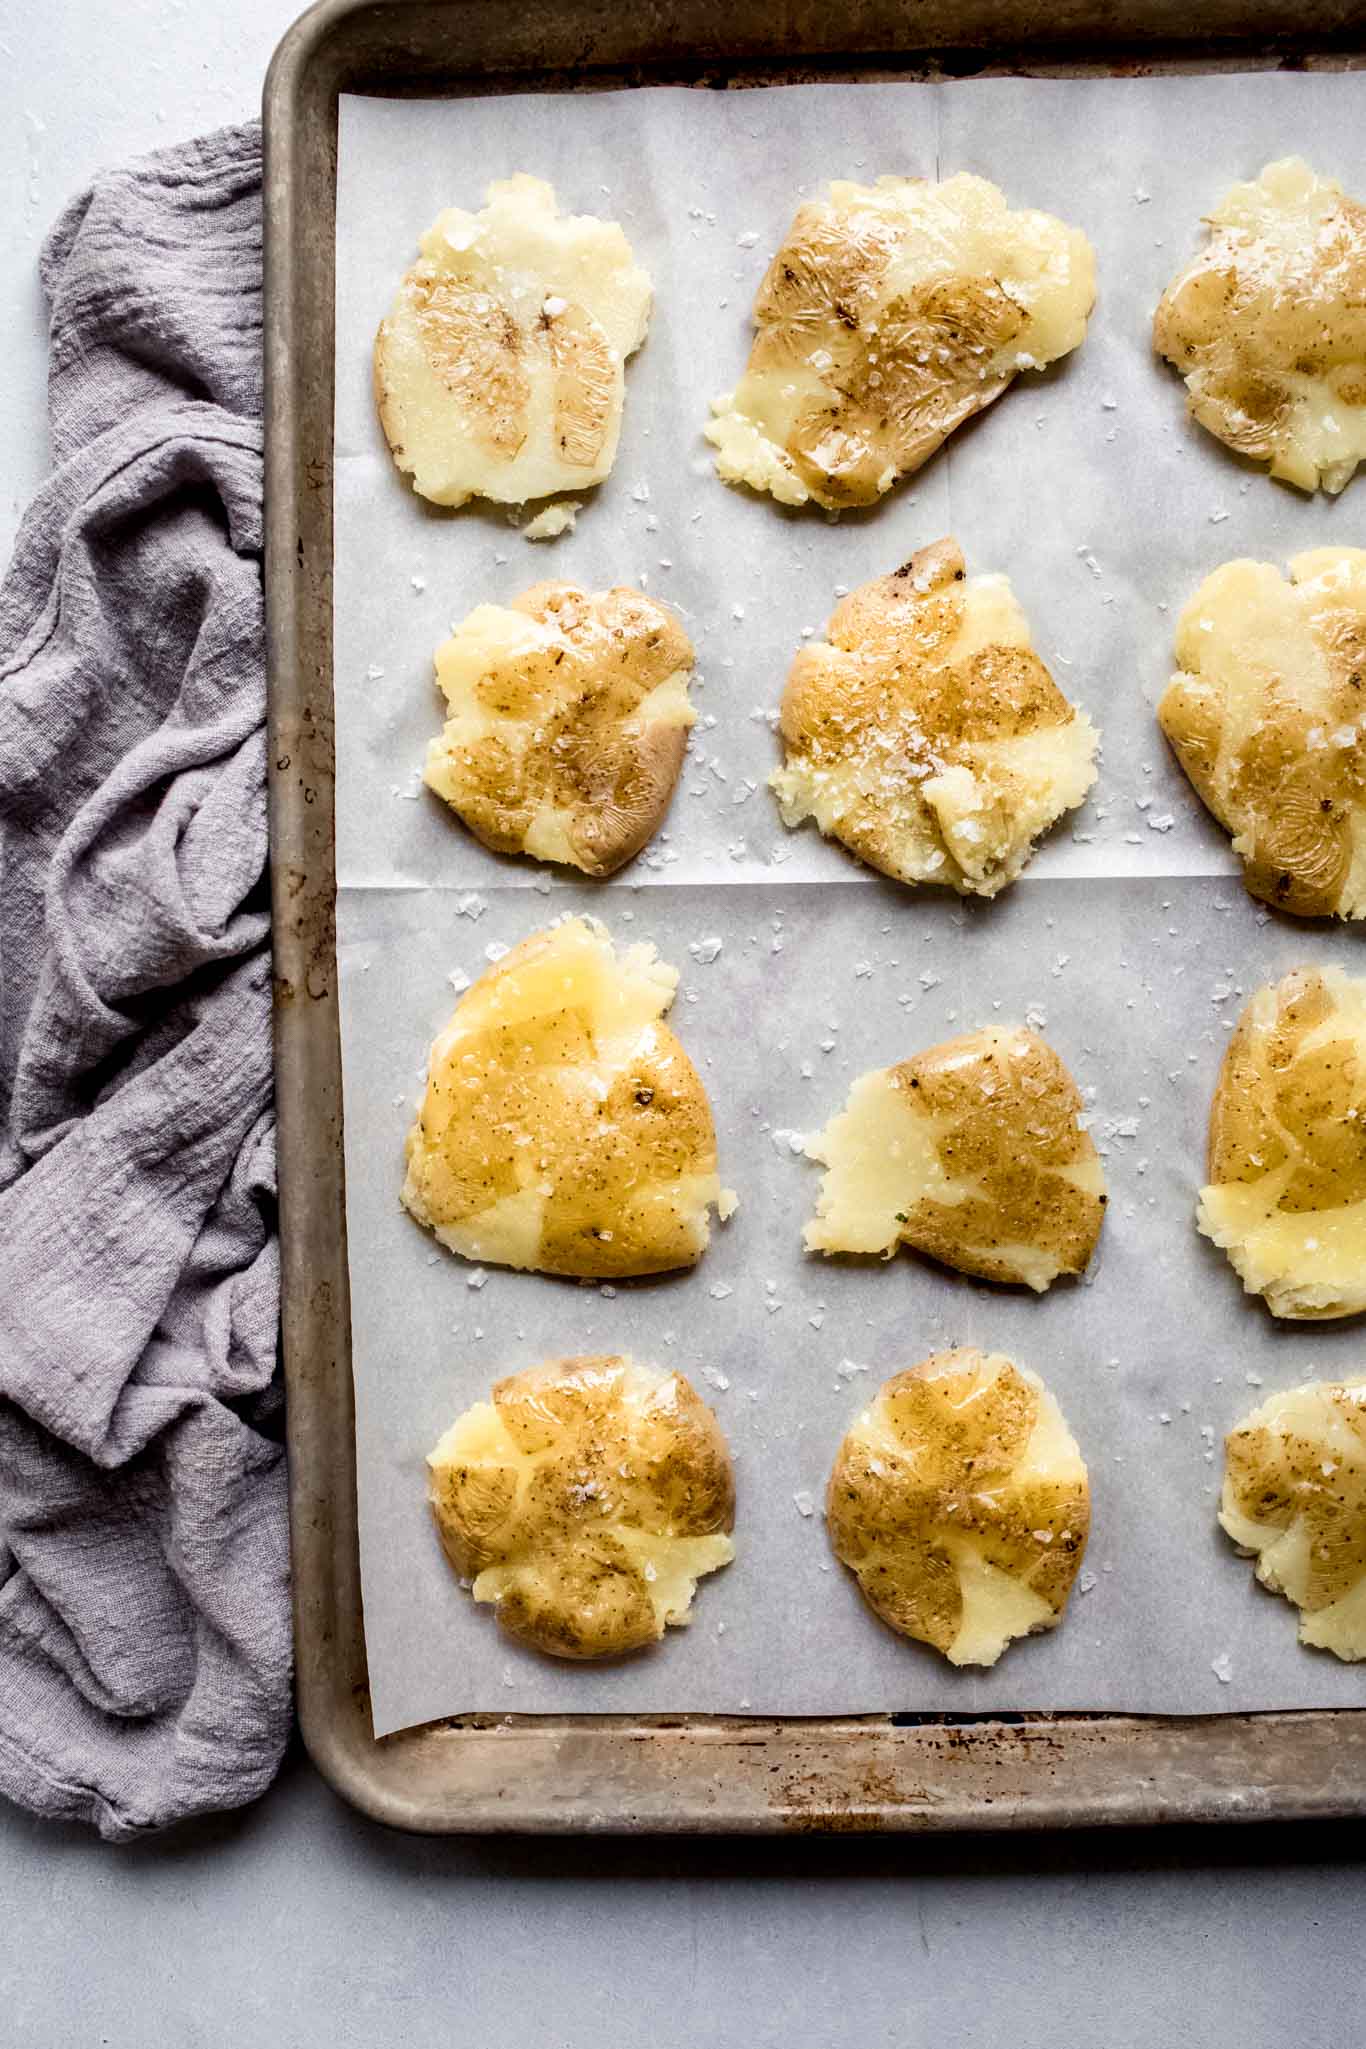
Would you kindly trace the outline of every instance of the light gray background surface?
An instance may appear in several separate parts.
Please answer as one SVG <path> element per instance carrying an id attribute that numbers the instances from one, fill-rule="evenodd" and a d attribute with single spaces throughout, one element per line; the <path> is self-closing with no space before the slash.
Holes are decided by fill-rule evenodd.
<path id="1" fill-rule="evenodd" d="M 806 1839 L 769 1844 L 451 1843 L 401 1839 L 352 1816 L 297 1757 L 260 1808 L 122 1850 L 0 1811 L 0 2039 L 17 2049 L 145 2049 L 151 2044 L 270 2049 L 437 2049 L 836 2049 L 1056 2049 L 1162 2049 L 1187 2040 L 1201 2049 L 1325 2048 L 1359 2033 L 1361 1928 L 1366 1924 L 1366 1862 L 1359 1829 L 1277 1830 L 947 1843 Z M 37 0 L 0 0 L 0 544 L 6 553 L 22 506 L 44 472 L 42 316 L 34 266 L 42 228 L 96 165 L 253 110 L 269 53 L 295 11 L 291 0 Z"/>

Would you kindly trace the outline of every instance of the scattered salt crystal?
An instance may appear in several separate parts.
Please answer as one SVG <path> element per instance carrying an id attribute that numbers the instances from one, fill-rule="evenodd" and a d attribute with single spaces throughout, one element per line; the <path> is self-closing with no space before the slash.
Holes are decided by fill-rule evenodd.
<path id="1" fill-rule="evenodd" d="M 410 579 L 413 590 L 419 593 L 426 589 L 426 580 L 424 576 L 415 573 Z"/>
<path id="2" fill-rule="evenodd" d="M 856 963 L 854 969 L 854 975 L 856 979 L 866 978 L 873 974 L 873 966 L 871 962 L 864 960 Z"/>
<path id="3" fill-rule="evenodd" d="M 466 1275 L 466 1286 L 473 1290 L 480 1290 L 485 1286 L 489 1277 L 487 1272 L 480 1266 Z"/>
<path id="4" fill-rule="evenodd" d="M 367 668 L 366 675 L 368 680 L 380 680 L 385 674 L 385 669 L 380 665 L 371 663 Z"/>
<path id="5" fill-rule="evenodd" d="M 743 249 L 749 249 L 755 247 L 760 239 L 757 231 L 749 230 L 736 237 L 736 246 Z"/>
<path id="6" fill-rule="evenodd" d="M 722 1300 L 731 1296 L 734 1290 L 728 1285 L 720 1281 L 711 1285 L 708 1292 L 713 1299 Z"/>
<path id="7" fill-rule="evenodd" d="M 471 985 L 469 976 L 459 969 L 452 969 L 447 976 L 448 984 L 458 993 L 469 989 Z"/>
<path id="8" fill-rule="evenodd" d="M 943 977 L 931 969 L 927 969 L 920 974 L 918 979 L 922 987 L 927 990 L 934 988 L 942 983 Z"/>
<path id="9" fill-rule="evenodd" d="M 573 530 L 581 507 L 575 501 L 558 501 L 548 505 L 522 529 L 522 537 L 529 542 L 549 541 Z"/>
<path id="10" fill-rule="evenodd" d="M 718 1391 L 723 1392 L 727 1391 L 731 1384 L 729 1378 L 723 1372 L 716 1368 L 709 1365 L 702 1368 L 702 1376 L 709 1385 Z"/>
<path id="11" fill-rule="evenodd" d="M 511 949 L 501 941 L 492 941 L 485 947 L 485 958 L 491 963 L 496 963 L 506 957 Z"/>
<path id="12" fill-rule="evenodd" d="M 702 964 L 711 964 L 719 957 L 723 949 L 723 940 L 718 936 L 712 935 L 689 943 L 688 950 L 692 958 Z"/>
<path id="13" fill-rule="evenodd" d="M 1098 1583 L 1096 1575 L 1088 1569 L 1081 1573 L 1078 1583 L 1079 1591 L 1083 1594 L 1090 1593 Z"/>
<path id="14" fill-rule="evenodd" d="M 1231 1684 L 1233 1676 L 1231 1656 L 1226 1652 L 1222 1652 L 1211 1661 L 1211 1669 L 1218 1680 L 1223 1684 Z"/>
<path id="15" fill-rule="evenodd" d="M 771 1134 L 771 1140 L 775 1149 L 781 1154 L 786 1152 L 798 1157 L 803 1153 L 805 1145 L 804 1135 L 798 1131 L 786 1128 L 776 1128 Z M 770 1292 L 774 1284 L 767 1283 Z"/>
<path id="16" fill-rule="evenodd" d="M 475 892 L 468 892 L 460 897 L 455 906 L 456 915 L 476 921 L 483 915 L 487 908 L 485 900 Z"/>
<path id="17" fill-rule="evenodd" d="M 805 1518 L 813 1517 L 815 1510 L 815 1502 L 810 1490 L 800 1489 L 793 1494 L 793 1501 L 799 1514 Z"/>

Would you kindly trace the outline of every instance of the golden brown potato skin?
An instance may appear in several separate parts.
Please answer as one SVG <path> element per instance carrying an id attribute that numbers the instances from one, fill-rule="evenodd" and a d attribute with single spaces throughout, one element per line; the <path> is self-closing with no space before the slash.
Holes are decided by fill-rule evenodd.
<path id="1" fill-rule="evenodd" d="M 1167 288 L 1154 315 L 1153 345 L 1186 379 L 1189 411 L 1198 422 L 1236 452 L 1270 464 L 1271 474 L 1307 490 L 1341 491 L 1366 452 L 1366 208 L 1296 157 L 1267 165 L 1256 181 L 1231 188 L 1208 218 L 1210 242 Z"/>
<path id="2" fill-rule="evenodd" d="M 1322 549 L 1292 559 L 1287 583 L 1272 564 L 1228 562 L 1206 579 L 1183 612 L 1177 635 L 1178 669 L 1158 707 L 1159 724 L 1203 803 L 1233 837 L 1249 893 L 1278 909 L 1305 917 L 1366 917 L 1366 754 L 1359 731 L 1366 714 L 1366 550 Z"/>
<path id="3" fill-rule="evenodd" d="M 1075 1081 L 1054 1049 L 1033 1031 L 1010 1034 L 1010 1057 L 1003 1057 L 1002 1034 L 989 1029 L 941 1043 L 892 1069 L 898 1085 L 924 1115 L 943 1125 L 935 1140 L 948 1179 L 975 1182 L 978 1192 L 950 1204 L 922 1198 L 907 1214 L 902 1242 L 957 1269 L 993 1281 L 1018 1282 L 1020 1265 L 1008 1249 L 1024 1243 L 1045 1254 L 1058 1274 L 1081 1274 L 1096 1247 L 1106 1207 L 1099 1159 L 1089 1131 L 1077 1125 L 1085 1107 Z M 1091 1186 L 1079 1186 L 1067 1173 L 1090 1170 Z"/>
<path id="4" fill-rule="evenodd" d="M 900 1243 L 981 1279 L 1045 1289 L 1061 1274 L 1081 1273 L 1095 1248 L 1107 1200 L 1100 1160 L 1088 1131 L 1082 1127 L 1083 1100 L 1063 1061 L 1043 1039 L 1025 1028 L 992 1026 L 936 1045 L 889 1069 L 872 1071 L 856 1079 L 845 1107 L 805 1149 L 826 1166 L 815 1215 L 803 1233 L 808 1251 L 877 1254 L 890 1258 Z"/>
<path id="5" fill-rule="evenodd" d="M 761 282 L 753 310 L 757 331 L 745 374 L 735 392 L 716 402 L 708 436 L 719 449 L 721 477 L 771 491 L 779 501 L 839 508 L 873 503 L 903 474 L 920 468 L 955 428 L 999 397 L 1022 368 L 1039 368 L 1080 344 L 1094 297 L 1094 261 L 1084 235 L 1032 209 L 1011 212 L 1003 194 L 985 180 L 961 173 L 940 183 L 886 177 L 866 186 L 836 180 L 825 197 L 803 203 Z"/>
<path id="6" fill-rule="evenodd" d="M 1043 1384 L 1001 1355 L 963 1347 L 933 1356 L 887 1381 L 841 1445 L 827 1489 L 827 1522 L 835 1555 L 855 1573 L 868 1605 L 891 1627 L 952 1657 L 965 1620 L 961 1558 L 964 1548 L 1038 1595 L 1041 1608 L 1030 1627 L 1049 1627 L 1061 1617 L 1082 1559 L 1089 1531 L 1089 1488 L 1084 1467 Z M 1046 1408 L 1065 1441 L 1052 1458 L 1030 1459 L 1031 1445 Z"/>
<path id="7" fill-rule="evenodd" d="M 644 339 L 652 290 L 618 223 L 561 213 L 555 191 L 541 179 L 522 174 L 490 183 L 480 212 L 446 208 L 421 237 L 418 260 L 404 275 L 376 338 L 372 375 L 381 424 L 398 467 L 423 496 L 441 505 L 458 506 L 479 495 L 511 506 L 594 485 L 606 478 L 616 452 L 624 393 L 623 364 Z"/>
<path id="8" fill-rule="evenodd" d="M 855 589 L 836 607 L 823 640 L 802 648 L 791 665 L 780 712 L 786 765 L 771 780 L 788 825 L 809 816 L 871 866 L 907 884 L 945 884 L 961 892 L 992 896 L 1018 876 L 1038 835 L 1083 797 L 1093 778 L 1094 730 L 1060 691 L 1032 646 L 1013 599 L 980 599 L 956 540 L 949 536 L 918 551 L 896 572 Z M 967 630 L 974 605 L 992 601 L 1001 615 L 998 634 L 982 645 Z M 1056 734 L 1058 761 L 1045 767 L 1036 749 L 1039 735 Z"/>
<path id="9" fill-rule="evenodd" d="M 1342 1382 L 1320 1382 L 1272 1396 L 1228 1434 L 1220 1522 L 1241 1548 L 1257 1553 L 1257 1577 L 1301 1608 L 1300 1641 L 1331 1650 L 1346 1661 L 1366 1658 L 1366 1607 L 1360 1591 L 1366 1580 L 1366 1376 Z"/>
<path id="10" fill-rule="evenodd" d="M 429 751 L 425 779 L 484 844 L 501 853 L 539 853 L 542 842 L 527 844 L 539 820 L 553 813 L 559 829 L 554 856 L 597 878 L 614 873 L 644 848 L 665 817 L 682 764 L 691 714 L 685 706 L 652 711 L 650 696 L 671 679 L 688 677 L 694 662 L 693 646 L 674 612 L 626 585 L 594 595 L 569 582 L 548 581 L 527 590 L 507 608 L 550 629 L 543 643 L 525 655 L 494 656 L 475 682 L 447 680 L 442 667 L 459 644 L 463 626 L 437 655 L 438 680 L 447 688 L 452 713 L 472 712 L 479 729 L 465 733 L 455 717 Z"/>
<path id="11" fill-rule="evenodd" d="M 432 1050 L 426 1091 L 408 1139 L 403 1205 L 451 1249 L 470 1259 L 583 1278 L 609 1279 L 668 1271 L 695 1263 L 708 1243 L 707 1204 L 720 1201 L 714 1124 L 705 1088 L 680 1043 L 661 1019 L 672 999 L 677 976 L 640 945 L 618 958 L 605 931 L 590 921 L 569 920 L 525 940 L 466 992 Z"/>
<path id="12" fill-rule="evenodd" d="M 1205 1188 L 1201 1192 L 1199 1227 L 1227 1250 L 1248 1291 L 1262 1293 L 1278 1316 L 1318 1319 L 1354 1314 L 1366 1307 L 1366 1220 L 1357 1210 L 1366 1203 L 1366 986 L 1336 970 L 1306 967 L 1255 993 L 1243 1012 L 1225 1053 L 1211 1108 Z"/>
<path id="13" fill-rule="evenodd" d="M 717 1420 L 684 1376 L 643 1367 L 618 1354 L 553 1359 L 502 1380 L 493 1389 L 494 1428 L 485 1432 L 477 1459 L 468 1462 L 448 1452 L 457 1425 L 431 1459 L 430 1503 L 444 1550 L 457 1574 L 476 1580 L 476 1598 L 495 1600 L 497 1620 L 508 1633 L 548 1655 L 579 1660 L 621 1655 L 661 1638 L 668 1620 L 682 1621 L 687 1612 L 658 1613 L 646 1559 L 666 1560 L 675 1541 L 727 1537 L 734 1525 L 734 1480 L 729 1451 Z M 719 1542 L 701 1571 L 725 1562 L 731 1547 Z M 479 1593 L 478 1576 L 493 1571 L 496 1590 Z M 657 1540 L 637 1555 L 632 1540 Z"/>

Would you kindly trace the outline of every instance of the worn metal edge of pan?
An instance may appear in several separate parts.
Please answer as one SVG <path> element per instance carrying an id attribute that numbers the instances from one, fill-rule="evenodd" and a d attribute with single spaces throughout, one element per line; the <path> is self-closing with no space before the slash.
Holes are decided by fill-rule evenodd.
<path id="1" fill-rule="evenodd" d="M 359 1574 L 335 948 L 331 577 L 334 234 L 337 92 L 352 87 L 465 91 L 685 76 L 718 83 L 868 67 L 915 75 L 966 69 L 1040 69 L 1069 44 L 1092 71 L 1115 68 L 1096 51 L 1114 20 L 1103 0 L 1056 0 L 1043 41 L 1029 0 L 925 0 L 914 9 L 884 1 L 671 0 L 619 10 L 611 0 L 559 0 L 519 10 L 484 0 L 321 0 L 283 38 L 264 88 L 267 631 L 277 1096 L 281 1171 L 282 1341 L 287 1385 L 297 1689 L 303 1737 L 315 1764 L 338 1793 L 373 1818 L 415 1831 L 938 1831 L 1366 1815 L 1366 1711 L 1319 1711 L 1196 1719 L 1113 1715 L 755 1720 L 696 1716 L 462 1717 L 374 1739 L 369 1714 Z M 1214 0 L 1200 11 L 1200 62 L 1267 62 L 1318 34 L 1324 62 L 1351 61 L 1366 38 L 1366 8 L 1332 3 L 1301 6 L 1292 31 L 1268 0 Z M 1131 38 L 1144 69 L 1193 63 L 1185 0 L 1131 0 Z"/>

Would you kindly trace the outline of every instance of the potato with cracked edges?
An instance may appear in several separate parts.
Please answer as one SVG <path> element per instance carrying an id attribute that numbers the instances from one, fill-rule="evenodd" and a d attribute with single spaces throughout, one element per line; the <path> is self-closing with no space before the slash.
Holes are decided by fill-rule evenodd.
<path id="1" fill-rule="evenodd" d="M 1331 1319 L 1366 1311 L 1366 982 L 1328 966 L 1302 968 L 1253 993 L 1229 1042 L 1211 1106 L 1206 1184 L 1199 1193 L 1198 1228 L 1226 1252 L 1247 1292 L 1263 1296 L 1275 1316 L 1293 1319 Z"/>
<path id="2" fill-rule="evenodd" d="M 1083 1099 L 1061 1059 L 1036 1033 L 1020 1027 L 990 1027 L 935 1046 L 894 1067 L 867 1073 L 855 1080 L 845 1109 L 804 1146 L 807 1156 L 825 1165 L 815 1216 L 804 1228 L 808 1251 L 892 1255 L 901 1243 L 968 1274 L 1043 1291 L 1060 1275 L 1083 1272 L 1098 1238 L 1107 1198 L 1100 1160 L 1082 1120 Z"/>
<path id="3" fill-rule="evenodd" d="M 553 187 L 541 180 L 520 174 L 488 185 L 483 210 L 447 209 L 421 238 L 419 262 L 404 276 L 392 309 L 379 328 L 374 353 L 374 383 L 380 419 L 395 461 L 421 495 L 438 504 L 458 507 L 475 495 L 512 505 L 594 485 L 608 476 L 616 455 L 624 398 L 624 362 L 645 340 L 653 290 L 619 225 L 590 216 L 561 214 Z"/>
<path id="4" fill-rule="evenodd" d="M 936 1648 L 954 1665 L 991 1666 L 1016 1637 L 1052 1629 L 1060 1622 L 1086 1548 L 1090 1518 L 1089 1481 L 1084 1461 L 1052 1395 L 1036 1375 L 999 1353 L 962 1348 L 940 1353 L 888 1380 L 851 1427 L 839 1449 L 827 1491 L 827 1523 L 835 1555 L 855 1574 L 868 1605 L 891 1629 Z"/>
<path id="5" fill-rule="evenodd" d="M 684 1376 L 616 1355 L 554 1359 L 504 1379 L 450 1427 L 428 1458 L 430 1504 L 447 1559 L 509 1634 L 549 1655 L 578 1660 L 621 1655 L 663 1638 L 666 1626 L 687 1624 L 698 1579 L 733 1560 L 734 1484 L 729 1451 L 717 1420 Z"/>
<path id="6" fill-rule="evenodd" d="M 1349 1661 L 1366 1659 L 1366 1375 L 1357 1375 L 1340 1382 L 1321 1381 L 1272 1395 L 1238 1424 L 1225 1440 L 1226 1470 L 1219 1513 L 1220 1524 L 1240 1550 L 1255 1557 L 1257 1579 L 1300 1609 L 1299 1640 Z"/>
<path id="7" fill-rule="evenodd" d="M 674 997 L 678 972 L 657 959 L 653 946 L 639 942 L 618 955 L 603 925 L 572 917 L 521 942 L 465 993 L 432 1048 L 423 1100 L 407 1141 L 403 1204 L 445 1247 L 469 1259 L 575 1277 L 614 1278 L 663 1272 L 697 1263 L 709 1241 L 709 1209 L 728 1217 L 736 1199 L 718 1180 L 714 1125 L 705 1089 L 683 1048 L 662 1020 Z"/>
<path id="8" fill-rule="evenodd" d="M 1243 560 L 1226 563 L 1205 579 L 1182 613 L 1176 636 L 1177 671 L 1158 706 L 1158 721 L 1199 797 L 1232 836 L 1250 894 L 1299 916 L 1366 918 L 1366 550 L 1324 547 L 1291 558 L 1288 581 L 1274 564 Z"/>
<path id="9" fill-rule="evenodd" d="M 1022 369 L 1041 369 L 1081 344 L 1095 296 L 1093 252 L 1083 233 L 1040 211 L 1012 211 L 998 187 L 962 173 L 942 182 L 883 175 L 872 186 L 835 180 L 825 198 L 802 205 L 765 275 L 754 304 L 755 336 L 746 372 L 736 390 L 714 402 L 706 437 L 717 447 L 717 474 L 795 506 L 812 500 L 830 509 L 872 503 L 901 476 L 919 468 L 955 428 L 999 397 Z"/>
<path id="10" fill-rule="evenodd" d="M 1271 475 L 1309 491 L 1341 492 L 1366 452 L 1366 208 L 1298 157 L 1268 163 L 1255 181 L 1232 186 L 1209 217 L 1210 242 L 1167 288 L 1154 316 L 1153 346 L 1184 376 L 1192 417 L 1233 450 L 1269 465 Z"/>
<path id="11" fill-rule="evenodd" d="M 572 865 L 593 876 L 610 875 L 638 853 L 663 821 L 681 769 L 687 732 L 697 716 L 687 697 L 694 650 L 678 619 L 668 608 L 623 585 L 593 596 L 571 583 L 545 582 L 527 591 L 510 606 L 478 605 L 435 654 L 436 679 L 448 703 L 444 729 L 428 748 L 423 778 L 487 847 Z"/>
<path id="12" fill-rule="evenodd" d="M 809 817 L 868 864 L 908 885 L 943 884 L 965 894 L 993 897 L 1020 875 L 1042 833 L 1083 800 L 1095 778 L 1096 731 L 1084 713 L 1064 697 L 1033 647 L 1028 624 L 1004 575 L 967 575 L 958 542 L 946 538 L 919 551 L 894 574 L 861 586 L 841 601 L 828 623 L 826 640 L 803 646 L 792 663 L 780 711 L 785 763 L 770 779 L 785 824 L 793 828 Z"/>

